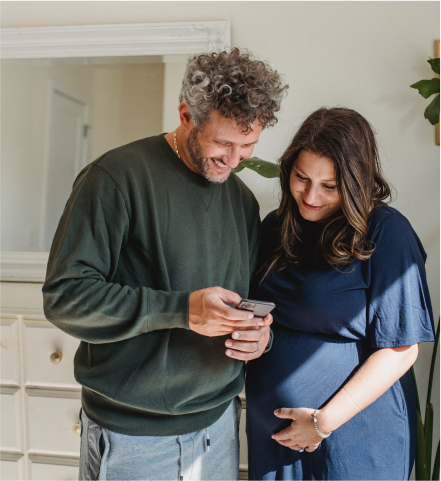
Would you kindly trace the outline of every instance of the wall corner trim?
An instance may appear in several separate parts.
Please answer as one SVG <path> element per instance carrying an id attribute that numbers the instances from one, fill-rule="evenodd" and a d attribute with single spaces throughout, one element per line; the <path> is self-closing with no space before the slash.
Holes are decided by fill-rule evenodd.
<path id="1" fill-rule="evenodd" d="M 44 282 L 46 274 L 46 270 L 49 254 L 46 252 L 1 252 L 0 259 L 0 280 L 3 281 L 26 282 Z"/>

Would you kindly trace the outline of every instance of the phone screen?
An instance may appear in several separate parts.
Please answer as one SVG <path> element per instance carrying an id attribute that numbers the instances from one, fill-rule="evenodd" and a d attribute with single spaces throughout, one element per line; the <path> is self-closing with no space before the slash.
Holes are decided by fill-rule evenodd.
<path id="1" fill-rule="evenodd" d="M 269 313 L 275 308 L 275 304 L 273 303 L 248 299 L 243 299 L 237 307 L 238 309 L 247 310 L 253 312 L 255 317 L 265 317 Z"/>

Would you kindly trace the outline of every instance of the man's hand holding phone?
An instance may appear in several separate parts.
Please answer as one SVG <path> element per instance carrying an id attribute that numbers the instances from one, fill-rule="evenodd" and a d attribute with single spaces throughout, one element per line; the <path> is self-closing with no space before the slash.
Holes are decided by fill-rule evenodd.
<path id="1" fill-rule="evenodd" d="M 273 321 L 272 315 L 268 313 L 276 306 L 272 303 L 246 299 L 242 299 L 236 308 L 239 310 L 247 310 L 253 313 L 256 319 L 260 318 L 264 321 L 264 325 L 245 329 L 237 329 L 232 334 L 232 339 L 228 339 L 225 343 L 227 349 L 226 354 L 230 357 L 244 361 L 249 361 L 260 357 L 268 344 L 270 336 L 270 326 Z"/>
<path id="2" fill-rule="evenodd" d="M 274 321 L 269 313 L 264 317 L 256 317 L 254 311 L 263 314 L 265 309 L 269 311 L 275 306 L 247 306 L 243 307 L 244 303 L 272 304 L 258 301 L 242 300 L 238 294 L 219 287 L 213 287 L 190 293 L 189 308 L 189 328 L 195 332 L 210 337 L 232 334 L 232 338 L 224 342 L 227 348 L 226 355 L 232 358 L 245 361 L 251 360 L 260 356 L 267 346 L 270 335 L 270 324 Z M 231 307 L 224 303 L 236 304 L 238 308 Z"/>
<path id="3" fill-rule="evenodd" d="M 242 299 L 238 294 L 219 287 L 213 287 L 200 290 L 191 293 L 189 301 L 189 325 L 190 329 L 202 335 L 210 337 L 227 335 L 232 333 L 239 329 L 246 329 L 257 328 L 265 326 L 265 321 L 254 316 L 253 312 L 246 310 L 240 310 L 229 306 L 224 303 L 231 303 L 235 305 L 239 305 Z"/>

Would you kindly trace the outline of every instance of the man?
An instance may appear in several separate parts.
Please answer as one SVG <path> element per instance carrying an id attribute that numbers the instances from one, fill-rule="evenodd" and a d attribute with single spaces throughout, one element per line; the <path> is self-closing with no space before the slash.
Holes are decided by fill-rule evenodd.
<path id="1" fill-rule="evenodd" d="M 277 122 L 275 115 L 287 87 L 268 65 L 236 50 L 196 56 L 188 63 L 180 96 L 180 124 L 175 132 L 140 140 L 107 153 L 84 169 L 75 182 L 52 245 L 43 292 L 45 315 L 58 327 L 81 340 L 74 362 L 76 379 L 82 386 L 80 479 L 238 479 L 238 440 L 235 398 L 244 387 L 244 362 L 259 357 L 269 342 L 271 315 L 262 320 L 233 307 L 248 293 L 248 285 L 255 266 L 260 221 L 255 197 L 232 171 L 244 159 L 250 157 L 262 129 Z"/>

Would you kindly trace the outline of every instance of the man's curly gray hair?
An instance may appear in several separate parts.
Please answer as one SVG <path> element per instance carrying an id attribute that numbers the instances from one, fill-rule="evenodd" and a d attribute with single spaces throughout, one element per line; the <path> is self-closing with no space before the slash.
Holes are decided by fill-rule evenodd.
<path id="1" fill-rule="evenodd" d="M 199 130 L 208 119 L 210 114 L 213 109 L 217 110 L 220 115 L 226 118 L 234 118 L 237 124 L 241 126 L 244 133 L 248 133 L 251 129 L 251 124 L 257 119 L 263 128 L 275 125 L 278 120 L 274 114 L 280 110 L 281 101 L 284 97 L 289 86 L 283 83 L 282 76 L 270 67 L 267 62 L 254 59 L 248 51 L 241 51 L 237 48 L 233 48 L 230 52 L 224 51 L 196 55 L 188 61 L 181 89 L 179 100 L 187 105 L 196 130 Z"/>

